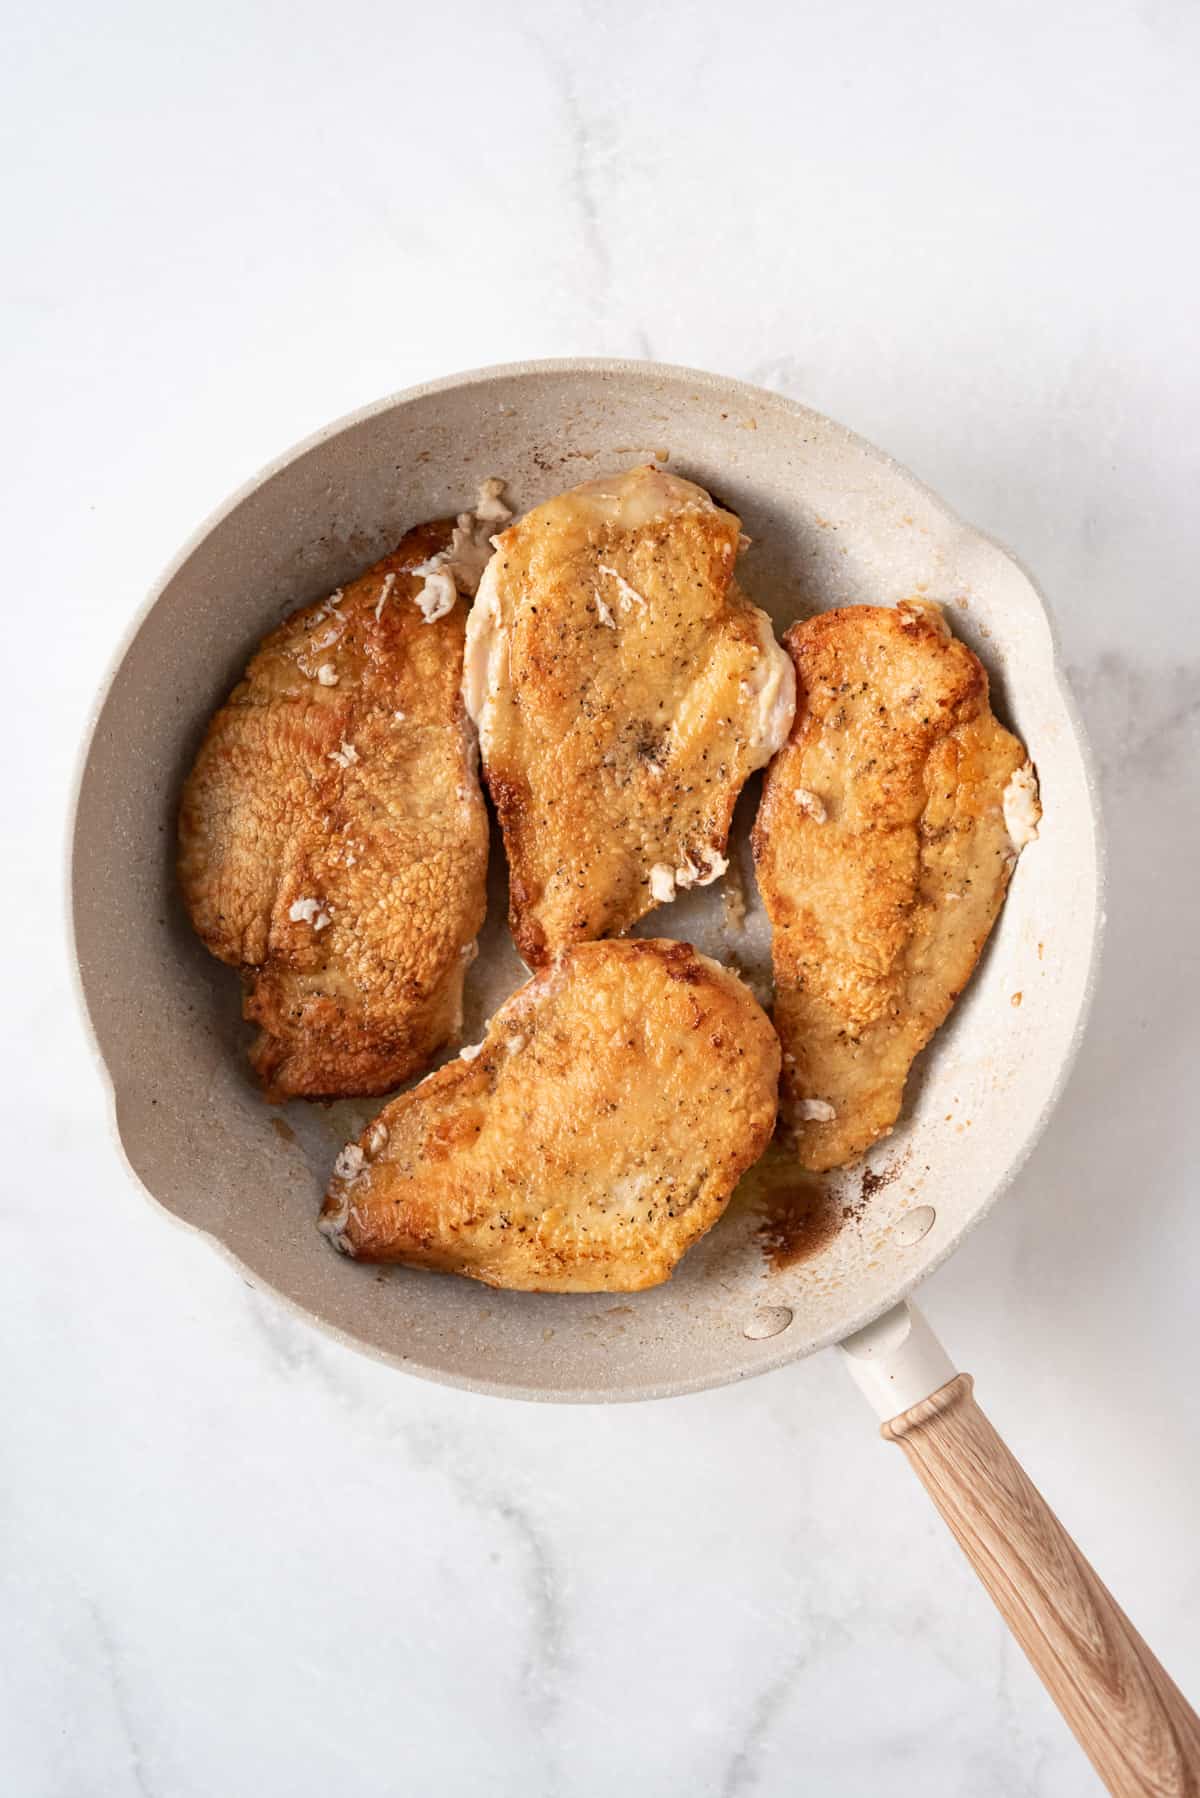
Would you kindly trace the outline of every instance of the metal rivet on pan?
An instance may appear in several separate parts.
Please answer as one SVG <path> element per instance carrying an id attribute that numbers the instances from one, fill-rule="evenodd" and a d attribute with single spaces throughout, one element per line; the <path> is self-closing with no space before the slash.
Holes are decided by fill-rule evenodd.
<path id="1" fill-rule="evenodd" d="M 787 1306 L 767 1307 L 753 1315 L 744 1328 L 743 1335 L 752 1340 L 761 1340 L 777 1335 L 787 1328 L 793 1320 L 793 1311 Z"/>
<path id="2" fill-rule="evenodd" d="M 936 1211 L 932 1206 L 922 1205 L 910 1211 L 903 1216 L 893 1231 L 894 1238 L 901 1246 L 910 1246 L 921 1240 L 928 1232 L 936 1220 Z"/>

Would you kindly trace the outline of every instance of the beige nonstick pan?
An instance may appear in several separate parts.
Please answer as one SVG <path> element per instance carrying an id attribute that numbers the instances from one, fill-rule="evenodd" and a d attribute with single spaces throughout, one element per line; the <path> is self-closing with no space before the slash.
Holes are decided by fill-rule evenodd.
<path id="1" fill-rule="evenodd" d="M 416 388 L 329 428 L 251 481 L 183 550 L 142 613 L 102 694 L 80 778 L 71 876 L 78 963 L 87 1012 L 110 1080 L 119 1139 L 132 1170 L 155 1199 L 317 1324 L 413 1373 L 503 1396 L 582 1401 L 655 1398 L 742 1379 L 840 1341 L 850 1368 L 909 1457 L 1111 1790 L 1122 1793 L 1200 1794 L 1200 1725 L 1008 1454 L 906 1295 L 959 1244 L 1028 1156 L 1060 1092 L 1078 1042 L 1093 977 L 1103 894 L 1097 819 L 1086 756 L 1042 601 L 1024 570 L 885 455 L 829 420 L 771 393 L 698 372 L 641 363 L 572 361 L 498 367 Z M 174 818 L 179 788 L 208 716 L 232 686 L 256 641 L 289 609 L 323 595 L 390 547 L 413 522 L 470 506 L 482 479 L 498 474 L 518 510 L 579 481 L 653 458 L 705 485 L 740 514 L 752 544 L 739 566 L 741 582 L 781 627 L 818 608 L 927 595 L 989 667 L 997 712 L 1024 737 L 1039 771 L 1044 812 L 1040 838 L 1023 853 L 996 933 L 954 1016 L 913 1073 L 902 1123 L 862 1166 L 838 1176 L 792 1241 L 766 1231 L 752 1183 L 663 1288 L 626 1298 L 496 1293 L 473 1283 L 400 1268 L 383 1278 L 332 1253 L 314 1223 L 334 1155 L 373 1107 L 265 1106 L 247 1079 L 237 981 L 193 939 L 173 887 Z M 756 792 L 739 806 L 736 852 L 750 907 L 742 924 L 713 887 L 654 914 L 648 932 L 690 940 L 761 982 L 769 978 L 769 943 L 745 853 Z M 475 1040 L 494 1004 L 525 977 L 504 930 L 504 869 L 494 848 L 491 911 L 468 987 L 464 1040 Z"/>

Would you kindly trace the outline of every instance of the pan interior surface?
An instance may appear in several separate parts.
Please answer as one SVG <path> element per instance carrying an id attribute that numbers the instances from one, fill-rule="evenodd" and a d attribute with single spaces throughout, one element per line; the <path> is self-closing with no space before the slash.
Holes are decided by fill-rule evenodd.
<path id="1" fill-rule="evenodd" d="M 413 391 L 331 430 L 266 473 L 209 525 L 171 571 L 128 646 L 100 707 L 80 784 L 71 872 L 76 941 L 86 1006 L 113 1088 L 119 1138 L 135 1174 L 164 1208 L 218 1242 L 248 1273 L 334 1333 L 422 1375 L 517 1396 L 585 1400 L 647 1397 L 700 1388 L 764 1371 L 844 1336 L 896 1300 L 948 1254 L 1028 1154 L 1057 1095 L 1087 1004 L 1100 904 L 1098 841 L 1086 763 L 1039 594 L 1010 556 L 955 518 L 904 469 L 838 425 L 783 398 L 724 379 L 649 364 L 558 363 L 486 371 Z M 576 482 L 653 459 L 705 485 L 740 514 L 752 544 L 738 565 L 740 582 L 782 630 L 798 617 L 835 605 L 933 598 L 990 670 L 997 713 L 1023 737 L 1039 771 L 1044 812 L 1040 838 L 1024 852 L 984 960 L 950 1020 L 913 1071 L 901 1123 L 861 1166 L 816 1187 L 775 1168 L 746 1179 L 721 1223 L 689 1254 L 668 1286 L 630 1297 L 519 1295 L 414 1270 L 358 1267 L 332 1253 L 313 1223 L 336 1151 L 377 1105 L 265 1107 L 248 1078 L 238 981 L 195 940 L 174 889 L 174 828 L 179 789 L 209 715 L 233 686 L 257 640 L 290 608 L 317 599 L 392 546 L 411 523 L 469 506 L 482 479 L 498 474 L 521 511 Z M 642 933 L 688 939 L 762 982 L 770 962 L 767 928 L 754 896 L 746 840 L 758 782 L 738 807 L 736 856 L 750 909 L 741 923 L 717 887 L 690 894 L 644 921 Z M 504 870 L 494 841 L 489 917 L 468 986 L 463 1040 L 477 1040 L 484 1018 L 525 976 L 506 935 Z"/>

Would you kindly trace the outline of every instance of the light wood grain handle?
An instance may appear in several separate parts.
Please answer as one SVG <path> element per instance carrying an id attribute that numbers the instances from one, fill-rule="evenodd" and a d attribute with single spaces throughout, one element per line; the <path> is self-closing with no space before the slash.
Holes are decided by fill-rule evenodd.
<path id="1" fill-rule="evenodd" d="M 974 1400 L 970 1375 L 960 1374 L 881 1428 L 884 1436 L 900 1445 L 1110 1792 L 1124 1798 L 1200 1798 L 1200 1720 L 1089 1565 Z"/>

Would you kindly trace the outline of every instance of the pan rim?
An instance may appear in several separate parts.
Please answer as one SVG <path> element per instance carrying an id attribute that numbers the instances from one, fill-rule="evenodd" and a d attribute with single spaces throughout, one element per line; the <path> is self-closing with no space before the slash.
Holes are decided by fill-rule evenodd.
<path id="1" fill-rule="evenodd" d="M 108 1128 L 125 1170 L 142 1194 L 181 1227 L 208 1240 L 254 1290 L 267 1290 L 291 1312 L 340 1343 L 387 1365 L 434 1383 L 493 1396 L 542 1403 L 629 1403 L 714 1389 L 781 1368 L 846 1338 L 900 1302 L 947 1260 L 1011 1186 L 1040 1141 L 1073 1073 L 1094 1002 L 1106 919 L 1107 855 L 1095 756 L 1064 670 L 1054 613 L 1035 577 L 1009 546 L 963 518 L 901 461 L 843 424 L 790 397 L 732 377 L 680 365 L 629 358 L 561 357 L 480 366 L 410 386 L 351 411 L 306 436 L 253 472 L 195 527 L 157 578 L 120 635 L 86 713 L 72 769 L 65 826 L 62 896 L 69 947 L 70 983 L 92 1057 L 102 1077 Z M 1090 812 L 1095 873 L 1094 904 L 1081 996 L 1071 1036 L 1050 1090 L 1019 1152 L 982 1200 L 925 1266 L 895 1283 L 882 1300 L 869 1302 L 852 1320 L 788 1348 L 789 1331 L 769 1340 L 755 1365 L 603 1390 L 589 1387 L 555 1389 L 456 1373 L 364 1340 L 297 1301 L 248 1266 L 219 1236 L 177 1213 L 152 1193 L 132 1166 L 120 1131 L 116 1092 L 90 1008 L 79 957 L 75 865 L 82 788 L 100 718 L 114 684 L 136 638 L 172 580 L 206 539 L 261 486 L 331 439 L 379 415 L 427 397 L 504 380 L 557 374 L 589 374 L 686 384 L 782 408 L 800 420 L 811 419 L 920 491 L 942 519 L 995 550 L 1015 567 L 1033 592 L 1049 627 L 1051 675 L 1079 753 Z"/>

